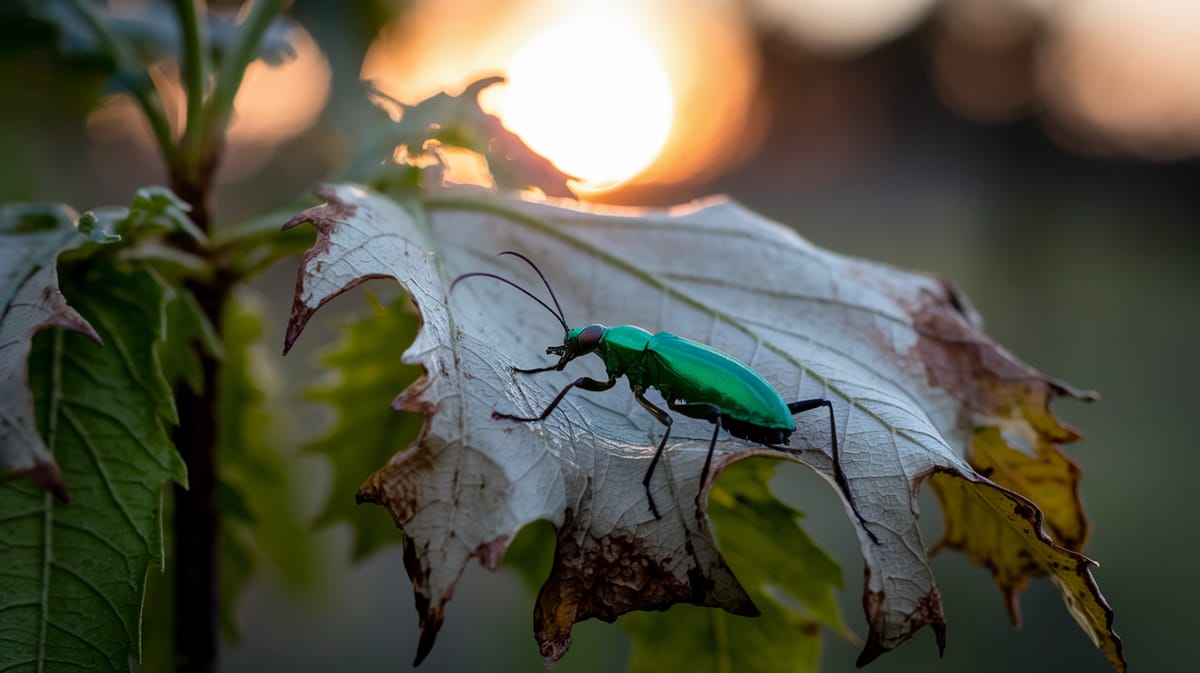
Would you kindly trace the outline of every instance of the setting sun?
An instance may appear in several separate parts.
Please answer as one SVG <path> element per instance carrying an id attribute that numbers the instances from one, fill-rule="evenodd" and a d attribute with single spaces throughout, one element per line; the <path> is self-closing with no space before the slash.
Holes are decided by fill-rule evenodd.
<path id="1" fill-rule="evenodd" d="M 582 180 L 581 189 L 598 192 L 628 180 L 647 167 L 662 150 L 670 132 L 675 112 L 674 97 L 669 79 L 660 60 L 642 37 L 623 25 L 574 18 L 555 25 L 531 39 L 516 54 L 506 70 L 509 83 L 487 102 L 508 128 L 522 137 L 533 149 L 550 159 L 562 170 Z"/>

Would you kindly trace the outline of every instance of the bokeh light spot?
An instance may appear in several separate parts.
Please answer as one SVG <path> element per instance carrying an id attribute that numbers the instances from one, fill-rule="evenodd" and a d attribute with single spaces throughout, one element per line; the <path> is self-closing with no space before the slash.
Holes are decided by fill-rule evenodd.
<path id="1" fill-rule="evenodd" d="M 529 40 L 516 54 L 507 69 L 508 84 L 495 95 L 483 101 L 499 115 L 509 129 L 521 136 L 533 149 L 553 161 L 562 170 L 580 179 L 584 190 L 608 189 L 630 178 L 648 166 L 661 151 L 670 132 L 676 107 L 670 81 L 657 55 L 635 31 L 617 24 L 575 18 L 555 25 Z"/>

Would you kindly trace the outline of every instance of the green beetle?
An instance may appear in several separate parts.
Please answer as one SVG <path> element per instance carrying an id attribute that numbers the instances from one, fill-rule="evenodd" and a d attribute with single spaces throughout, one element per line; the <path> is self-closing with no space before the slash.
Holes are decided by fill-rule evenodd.
<path id="1" fill-rule="evenodd" d="M 823 397 L 786 403 L 772 385 L 752 367 L 723 352 L 706 345 L 665 331 L 654 334 L 640 327 L 629 325 L 609 327 L 598 323 L 570 329 L 553 290 L 542 272 L 530 259 L 512 250 L 499 253 L 516 257 L 529 264 L 545 284 L 557 311 L 527 290 L 502 276 L 481 272 L 463 274 L 454 280 L 450 289 L 468 277 L 483 276 L 498 280 L 518 289 L 552 313 L 565 330 L 563 345 L 548 346 L 545 353 L 560 356 L 555 365 L 531 369 L 514 369 L 516 373 L 529 374 L 563 370 L 573 359 L 594 352 L 604 361 L 608 379 L 603 381 L 581 376 L 560 391 L 539 416 L 527 417 L 493 411 L 492 418 L 523 422 L 541 421 L 548 417 L 573 388 L 599 392 L 614 387 L 621 376 L 626 377 L 637 402 L 666 427 L 642 481 L 652 514 L 661 518 L 649 485 L 670 436 L 672 416 L 644 396 L 650 388 L 658 390 L 670 410 L 715 424 L 701 476 L 700 491 L 708 477 L 716 441 L 722 428 L 732 435 L 781 451 L 793 453 L 797 450 L 784 445 L 796 429 L 792 415 L 822 407 L 829 411 L 834 478 L 872 542 L 879 543 L 855 505 L 840 461 L 836 425 L 831 402 Z"/>

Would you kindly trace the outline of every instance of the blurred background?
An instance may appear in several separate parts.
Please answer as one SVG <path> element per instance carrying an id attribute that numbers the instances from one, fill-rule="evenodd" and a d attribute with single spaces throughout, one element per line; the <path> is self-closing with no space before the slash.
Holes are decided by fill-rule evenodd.
<path id="1" fill-rule="evenodd" d="M 1192 350 L 1200 331 L 1200 4 L 1192 0 L 685 0 L 582 2 L 462 0 L 330 2 L 296 0 L 276 37 L 290 44 L 295 57 L 276 67 L 254 64 L 238 97 L 218 194 L 217 221 L 230 222 L 288 204 L 323 179 L 335 179 L 354 162 L 369 111 L 360 78 L 410 104 L 443 90 L 455 93 L 482 75 L 504 73 L 510 82 L 486 91 L 482 103 L 537 150 L 580 179 L 577 189 L 584 200 L 665 206 L 716 193 L 727 194 L 829 249 L 948 276 L 967 292 L 997 340 L 1042 371 L 1103 394 L 1095 404 L 1063 402 L 1055 410 L 1087 436 L 1066 450 L 1084 466 L 1082 493 L 1095 528 L 1086 553 L 1104 564 L 1094 574 L 1116 612 L 1115 627 L 1136 670 L 1172 670 L 1186 660 L 1200 589 L 1187 575 L 1200 548 L 1187 508 L 1197 463 L 1191 422 L 1200 360 Z M 0 200 L 66 201 L 79 209 L 127 201 L 138 186 L 166 181 L 149 133 L 129 99 L 105 92 L 105 65 L 73 53 L 60 34 L 13 14 L 0 23 Z M 255 580 L 238 604 L 243 634 L 223 652 L 223 671 L 407 670 L 415 648 L 416 618 L 398 547 L 352 565 L 347 526 L 314 532 L 321 554 L 315 587 L 299 596 L 271 573 Z M 988 572 L 947 551 L 934 560 L 949 624 L 947 653 L 940 662 L 929 630 L 871 665 L 871 671 L 1105 671 L 1111 669 L 1071 619 L 1049 580 L 1035 581 L 1022 598 L 1024 629 L 1015 633 Z M 532 593 L 515 572 L 471 568 L 459 585 L 438 644 L 421 670 L 532 671 L 542 666 L 531 633 Z M 773 489 L 808 514 L 807 527 L 842 563 L 847 583 L 841 601 L 848 622 L 862 636 L 861 562 L 851 530 L 831 489 L 799 467 L 784 466 Z M 558 671 L 612 671 L 624 668 L 629 646 L 619 627 L 587 622 Z M 304 404 L 300 389 L 319 375 L 312 360 L 343 318 L 327 310 L 285 364 L 279 386 L 294 405 Z M 296 267 L 287 261 L 258 283 L 272 322 L 265 336 L 267 358 L 278 350 Z M 304 485 L 302 506 L 318 512 L 329 495 L 328 464 L 312 454 L 294 457 Z M 164 61 L 151 72 L 176 124 L 184 110 L 176 63 Z M 829 634 L 822 671 L 851 670 L 858 647 Z M 111 1 L 113 12 L 173 20 L 173 9 L 158 2 Z M 929 543 L 940 534 L 937 503 L 926 493 L 921 504 Z M 363 307 L 350 297 L 338 303 L 343 316 Z M 209 2 L 210 9 L 235 12 L 239 3 Z M 297 446 L 321 430 L 301 431 Z"/>

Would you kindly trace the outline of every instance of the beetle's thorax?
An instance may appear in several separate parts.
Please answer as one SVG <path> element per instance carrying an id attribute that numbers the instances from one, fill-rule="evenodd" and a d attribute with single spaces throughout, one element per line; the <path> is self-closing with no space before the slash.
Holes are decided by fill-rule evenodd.
<path id="1" fill-rule="evenodd" d="M 628 325 L 608 327 L 602 340 L 596 351 L 603 361 L 610 376 L 629 376 L 631 383 L 640 383 L 646 346 L 652 337 L 651 333 L 639 327 Z"/>

